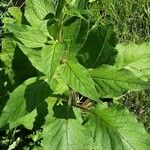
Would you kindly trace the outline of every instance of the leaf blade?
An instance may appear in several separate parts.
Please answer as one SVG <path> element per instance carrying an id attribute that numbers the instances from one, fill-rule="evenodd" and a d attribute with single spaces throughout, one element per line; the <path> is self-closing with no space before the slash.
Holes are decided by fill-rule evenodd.
<path id="1" fill-rule="evenodd" d="M 109 97 L 111 98 L 120 96 L 128 92 L 129 91 L 135 90 L 139 90 L 143 89 L 147 87 L 147 83 L 137 77 L 131 72 L 126 69 L 118 69 L 112 66 L 104 65 L 100 67 L 95 69 L 89 70 L 89 72 L 91 76 L 95 83 L 97 91 L 98 91 L 100 97 Z"/>
<path id="2" fill-rule="evenodd" d="M 72 61 L 68 62 L 67 63 L 67 64 L 60 67 L 62 67 L 61 76 L 64 80 L 68 86 L 70 86 L 74 91 L 75 89 L 75 91 L 80 93 L 86 97 L 87 97 L 93 100 L 98 100 L 98 96 L 96 95 L 98 95 L 95 88 L 93 80 L 92 80 L 87 71 L 84 67 L 79 64 L 75 62 L 70 62 Z"/>
<path id="3" fill-rule="evenodd" d="M 48 107 L 49 112 L 47 117 L 46 118 L 46 122 L 44 126 L 43 127 L 43 131 L 42 135 L 43 139 L 43 145 L 45 150 L 49 150 L 52 146 L 53 148 L 53 150 L 60 150 L 65 149 L 72 150 L 76 149 L 77 150 L 91 150 L 91 143 L 90 132 L 89 132 L 82 126 L 80 122 L 76 117 L 74 113 L 74 111 L 78 111 L 63 105 L 56 105 L 56 99 L 52 98 L 50 98 L 48 99 L 48 103 L 49 109 Z"/>
<path id="4" fill-rule="evenodd" d="M 138 123 L 135 117 L 131 114 L 130 114 L 128 110 L 123 108 L 119 106 L 115 106 L 111 108 L 109 108 L 105 106 L 97 106 L 97 107 L 91 110 L 90 109 L 90 114 L 89 119 L 86 125 L 93 131 L 94 145 L 95 150 L 108 150 L 112 149 L 129 150 L 127 149 L 139 150 L 143 149 L 148 150 L 149 148 L 149 143 L 150 139 L 148 134 L 145 130 L 142 124 Z"/>

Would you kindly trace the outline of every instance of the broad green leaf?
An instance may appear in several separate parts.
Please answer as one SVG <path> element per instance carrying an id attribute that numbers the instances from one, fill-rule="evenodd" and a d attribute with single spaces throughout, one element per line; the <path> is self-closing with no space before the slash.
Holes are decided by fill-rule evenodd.
<path id="1" fill-rule="evenodd" d="M 62 68 L 61 67 L 57 67 L 57 68 L 53 77 L 50 83 L 50 86 L 51 88 L 54 92 L 54 94 L 60 94 L 61 95 L 67 93 L 69 96 L 68 92 L 69 94 L 69 89 L 64 80 L 62 79 L 60 73 L 59 75 L 60 70 L 58 70 Z"/>
<path id="2" fill-rule="evenodd" d="M 43 21 L 38 18 L 35 12 L 33 7 L 32 0 L 26 0 L 25 3 L 25 14 L 24 12 L 25 17 L 30 24 L 31 26 L 39 28 L 42 26 Z"/>
<path id="3" fill-rule="evenodd" d="M 134 73 L 141 78 L 146 80 L 150 79 L 150 42 L 146 43 L 144 43 L 140 45 L 139 45 L 132 43 L 124 45 L 122 44 L 118 44 L 116 48 L 118 49 L 118 54 L 115 66 L 118 68 L 125 68 L 129 70 Z"/>
<path id="4" fill-rule="evenodd" d="M 50 13 L 53 14 L 55 14 L 55 4 L 53 0 L 31 0 L 32 2 L 33 8 L 37 16 L 38 18 L 39 16 L 39 19 L 43 20 L 46 16 L 47 15 Z"/>
<path id="5" fill-rule="evenodd" d="M 97 93 L 94 85 L 94 81 L 93 81 L 88 73 L 88 71 L 81 65 L 76 62 L 71 62 L 71 61 L 61 66 L 60 76 L 61 74 L 61 76 L 64 80 L 67 85 L 75 91 L 80 93 L 86 97 L 87 97 L 93 100 L 98 100 L 99 96 L 98 98 L 98 93 Z"/>
<path id="6" fill-rule="evenodd" d="M 42 62 L 44 71 L 43 71 L 47 76 L 48 78 L 49 83 L 54 74 L 56 70 L 58 65 L 60 65 L 60 62 L 62 58 L 62 56 L 65 51 L 65 46 L 64 44 L 59 42 L 60 41 L 56 41 L 54 42 L 50 45 L 45 46 L 42 50 L 42 54 L 41 52 L 42 58 Z"/>
<path id="7" fill-rule="evenodd" d="M 75 17 L 72 17 L 70 18 L 66 20 L 65 19 L 63 31 L 64 36 L 64 40 L 68 40 L 75 39 L 78 34 L 78 33 L 80 29 L 81 21 L 82 20 Z"/>
<path id="8" fill-rule="evenodd" d="M 24 45 L 20 44 L 18 44 L 19 47 L 28 58 L 34 67 L 38 70 L 42 72 L 43 72 L 42 63 L 41 50 L 37 50 L 26 47 Z"/>
<path id="9" fill-rule="evenodd" d="M 3 37 L 2 44 L 2 52 L 0 54 L 0 58 L 3 62 L 5 66 L 6 75 L 7 73 L 9 77 L 9 78 L 13 84 L 14 80 L 14 78 L 13 80 L 14 74 L 12 68 L 12 63 L 13 59 L 16 46 L 16 44 L 12 41 L 11 37 L 5 37 L 4 39 Z"/>
<path id="10" fill-rule="evenodd" d="M 81 50 L 81 49 L 84 45 L 87 39 L 87 38 L 89 31 L 89 21 L 88 19 L 86 20 L 82 20 L 81 22 L 80 29 L 77 36 L 73 39 L 70 41 L 69 48 L 68 57 L 71 58 L 76 56 L 79 50 Z"/>
<path id="11" fill-rule="evenodd" d="M 43 124 L 43 128 L 42 139 L 43 137 L 42 143 L 44 150 L 48 150 L 52 148 L 54 150 L 91 150 L 92 148 L 92 144 L 91 146 L 92 140 L 90 136 L 90 132 L 84 128 L 81 124 L 80 119 L 76 117 L 75 111 L 77 111 L 78 110 L 71 108 L 73 107 L 69 107 L 66 105 L 55 104 L 56 100 L 53 98 L 49 98 L 47 99 L 48 105 L 48 114 L 46 117 L 46 121 L 44 125 Z"/>
<path id="12" fill-rule="evenodd" d="M 12 31 L 13 33 L 17 38 L 18 39 L 27 47 L 34 48 L 39 47 L 43 47 L 48 40 L 48 37 L 41 32 L 36 30 L 35 28 L 25 25 L 17 24 L 7 24 L 5 25 L 11 33 Z"/>
<path id="13" fill-rule="evenodd" d="M 34 5 L 32 3 L 33 0 L 26 0 L 25 3 L 25 14 L 24 12 L 25 17 L 32 27 L 33 27 L 37 30 L 40 31 L 46 35 L 49 36 L 49 33 L 47 29 L 47 20 L 43 20 L 39 19 L 39 18 L 35 12 L 34 7 Z"/>
<path id="14" fill-rule="evenodd" d="M 104 106 L 97 106 L 97 107 L 90 110 L 88 122 L 87 121 L 86 125 L 93 133 L 94 142 L 94 146 L 93 149 L 96 150 L 149 150 L 150 144 L 150 136 L 146 132 L 142 124 L 138 123 L 135 117 L 131 114 L 130 114 L 128 110 L 120 107 L 119 106 L 108 108 Z"/>
<path id="15" fill-rule="evenodd" d="M 113 65 L 115 62 L 115 57 L 116 59 L 117 52 L 115 48 L 117 40 L 116 41 L 116 36 L 114 31 L 112 25 L 107 25 L 109 26 L 98 26 L 92 29 L 91 30 L 89 34 L 86 42 L 82 49 L 79 51 L 78 56 L 79 62 L 85 66 L 87 68 L 94 68 L 98 67 L 103 64 L 108 64 Z"/>
<path id="16" fill-rule="evenodd" d="M 18 126 L 19 125 L 23 125 L 28 129 L 32 130 L 33 128 L 33 122 L 34 122 L 37 115 L 37 112 L 35 108 L 32 112 L 22 117 L 17 119 L 13 122 L 10 123 L 9 129 L 11 129 Z"/>
<path id="17" fill-rule="evenodd" d="M 36 110 L 38 115 L 36 118 L 36 124 L 37 122 L 39 126 L 40 125 L 43 123 L 43 118 L 42 117 L 47 114 L 46 109 L 46 105 L 44 101 L 50 94 L 51 92 L 48 85 L 44 80 L 35 78 L 31 78 L 27 80 L 23 83 L 23 84 L 19 86 L 10 94 L 10 98 L 7 103 L 2 112 L 2 114 L 0 117 L 0 128 L 9 123 L 11 128 L 12 127 L 22 124 L 23 124 L 26 128 L 31 127 L 31 123 L 32 125 L 35 117 L 35 113 L 34 111 Z M 30 116 L 30 120 L 27 119 L 29 119 L 28 117 Z M 40 118 L 40 123 L 39 121 Z"/>
<path id="18" fill-rule="evenodd" d="M 117 97 L 122 95 L 129 91 L 140 90 L 146 88 L 147 84 L 147 83 L 140 79 L 131 72 L 126 69 L 118 69 L 112 66 L 104 65 L 98 68 L 89 70 L 90 75 L 94 81 L 96 86 L 96 88 L 98 92 L 100 97 Z"/>

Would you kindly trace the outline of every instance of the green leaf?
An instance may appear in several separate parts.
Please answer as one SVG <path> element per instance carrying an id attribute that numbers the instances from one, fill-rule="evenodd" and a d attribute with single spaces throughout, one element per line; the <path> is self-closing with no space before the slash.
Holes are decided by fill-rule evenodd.
<path id="1" fill-rule="evenodd" d="M 50 13 L 55 14 L 55 4 L 53 0 L 32 0 L 33 8 L 37 16 L 38 18 L 39 16 L 39 19 L 43 20 L 46 16 L 47 15 Z"/>
<path id="2" fill-rule="evenodd" d="M 51 93 L 51 89 L 50 91 L 49 87 L 45 81 L 41 79 L 38 80 L 37 78 L 31 78 L 27 80 L 23 83 L 23 84 L 17 87 L 10 95 L 10 97 L 7 103 L 2 112 L 2 114 L 0 118 L 0 128 L 9 123 L 11 128 L 12 127 L 22 124 L 27 128 L 32 126 L 33 126 L 33 122 L 35 118 L 35 109 L 37 112 L 36 122 L 38 122 L 39 127 L 43 122 L 44 117 L 42 116 L 47 114 L 46 110 L 46 106 L 44 101 Z M 30 116 L 30 120 L 28 120 L 29 118 Z M 28 114 L 28 118 L 27 116 Z"/>
<path id="3" fill-rule="evenodd" d="M 75 91 L 80 93 L 86 97 L 87 97 L 93 100 L 98 100 L 98 95 L 95 88 L 94 83 L 94 82 L 91 78 L 86 69 L 81 65 L 76 62 L 71 62 L 71 61 L 61 66 L 61 69 L 60 74 L 63 79 L 64 79 L 65 83 Z"/>
<path id="4" fill-rule="evenodd" d="M 113 26 L 111 25 L 107 25 L 109 26 L 98 26 L 92 29 L 91 30 L 89 34 L 86 42 L 82 49 L 79 51 L 78 56 L 79 62 L 85 66 L 87 68 L 94 68 L 98 67 L 103 64 L 108 64 L 112 65 L 115 63 L 115 59 L 117 54 L 117 52 L 115 48 L 117 40 L 116 39 L 116 35 L 113 29 Z"/>
<path id="5" fill-rule="evenodd" d="M 65 40 L 70 40 L 76 38 L 76 36 L 77 36 L 80 29 L 81 21 L 82 20 L 75 17 L 72 17 L 70 18 L 66 20 L 65 20 L 63 29 L 64 39 Z"/>
<path id="6" fill-rule="evenodd" d="M 84 45 L 87 39 L 87 38 L 89 31 L 89 21 L 88 19 L 86 20 L 82 20 L 81 22 L 79 31 L 76 37 L 70 41 L 69 47 L 68 58 L 72 58 L 76 56 L 79 50 L 81 50 L 81 49 Z"/>
<path id="7" fill-rule="evenodd" d="M 3 62 L 5 66 L 6 75 L 7 73 L 9 77 L 9 78 L 13 84 L 14 81 L 13 76 L 14 78 L 14 73 L 12 69 L 12 63 L 13 59 L 16 46 L 16 44 L 12 41 L 11 37 L 5 37 L 4 39 L 3 37 L 2 44 L 2 52 L 0 54 L 0 58 Z"/>
<path id="8" fill-rule="evenodd" d="M 41 52 L 42 58 L 43 67 L 44 71 L 43 72 L 47 75 L 48 79 L 49 83 L 54 74 L 58 65 L 60 65 L 60 62 L 62 58 L 63 54 L 65 51 L 65 47 L 64 43 L 60 43 L 59 41 L 53 41 L 55 42 L 50 45 L 45 46 L 42 50 L 42 54 Z"/>
<path id="9" fill-rule="evenodd" d="M 30 24 L 32 26 L 38 28 L 36 29 L 41 29 L 43 25 L 44 27 L 45 25 L 45 29 L 46 27 L 45 23 L 46 25 L 46 21 L 40 20 L 35 12 L 33 7 L 32 0 L 26 0 L 25 3 L 25 14 L 24 12 L 25 17 Z"/>
<path id="10" fill-rule="evenodd" d="M 24 45 L 20 44 L 18 44 L 19 47 L 28 58 L 34 67 L 38 70 L 42 72 L 43 72 L 42 62 L 41 51 L 42 50 L 37 50 L 26 47 Z"/>
<path id="11" fill-rule="evenodd" d="M 18 126 L 19 125 L 23 125 L 28 129 L 32 130 L 33 126 L 33 122 L 34 122 L 37 115 L 37 112 L 35 108 L 32 112 L 22 117 L 17 119 L 13 122 L 10 123 L 9 129 L 11 129 Z"/>
<path id="12" fill-rule="evenodd" d="M 145 80 L 146 80 L 150 79 L 150 42 L 146 43 L 144 43 L 140 45 L 139 45 L 132 43 L 124 45 L 122 44 L 117 44 L 118 54 L 115 66 L 118 68 L 125 68 L 136 74 L 139 77 Z"/>
<path id="13" fill-rule="evenodd" d="M 47 99 L 48 105 L 48 114 L 46 118 L 46 121 L 43 127 L 42 139 L 43 137 L 42 143 L 44 150 L 48 150 L 52 148 L 54 149 L 52 150 L 91 150 L 92 148 L 92 144 L 91 146 L 92 140 L 90 136 L 90 132 L 84 128 L 74 112 L 78 111 L 77 110 L 64 104 L 65 105 L 55 104 L 56 100 L 53 98 L 49 98 Z"/>
<path id="14" fill-rule="evenodd" d="M 150 138 L 148 134 L 145 130 L 142 124 L 138 123 L 135 117 L 131 114 L 130 114 L 128 110 L 120 107 L 118 106 L 110 108 L 108 108 L 104 106 L 97 106 L 97 107 L 90 110 L 88 122 L 87 121 L 86 126 L 93 132 L 94 144 L 94 150 L 130 150 L 149 150 L 150 144 Z"/>
<path id="15" fill-rule="evenodd" d="M 15 16 L 15 22 L 20 23 L 21 23 L 22 19 L 22 13 L 19 7 L 10 7 L 9 6 L 8 11 L 14 18 Z"/>
<path id="16" fill-rule="evenodd" d="M 61 67 L 57 67 L 57 68 L 53 77 L 50 83 L 50 86 L 51 88 L 54 92 L 54 94 L 58 94 L 62 95 L 65 94 L 69 95 L 69 89 L 64 80 L 62 79 L 60 74 L 59 74 Z"/>
<path id="17" fill-rule="evenodd" d="M 112 66 L 104 65 L 98 68 L 89 70 L 89 72 L 91 76 L 95 83 L 97 91 L 98 91 L 100 97 L 117 97 L 122 95 L 129 91 L 138 90 L 142 90 L 140 89 L 146 88 L 147 84 L 147 83 L 137 77 L 131 72 L 125 69 L 118 69 Z"/>
<path id="18" fill-rule="evenodd" d="M 45 34 L 44 36 L 44 33 L 38 31 L 34 28 L 26 25 L 16 24 L 5 24 L 6 28 L 9 28 L 7 29 L 11 32 L 13 32 L 13 33 L 17 38 L 18 39 L 27 47 L 34 48 L 39 47 L 43 47 L 48 40 L 48 38 Z"/>

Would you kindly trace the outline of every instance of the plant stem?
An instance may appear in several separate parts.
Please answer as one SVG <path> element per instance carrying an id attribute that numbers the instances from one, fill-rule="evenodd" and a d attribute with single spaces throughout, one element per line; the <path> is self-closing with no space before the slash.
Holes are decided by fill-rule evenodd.
<path id="1" fill-rule="evenodd" d="M 63 0 L 59 0 L 58 3 L 56 13 L 56 18 L 59 19 L 60 19 L 61 14 L 64 4 L 65 1 Z"/>
<path id="2" fill-rule="evenodd" d="M 56 17 L 58 20 L 56 23 L 56 27 L 54 32 L 55 38 L 56 39 L 60 41 L 62 41 L 62 20 L 63 16 L 62 11 L 64 4 L 65 1 L 63 0 L 59 0 L 58 3 L 56 13 Z"/>

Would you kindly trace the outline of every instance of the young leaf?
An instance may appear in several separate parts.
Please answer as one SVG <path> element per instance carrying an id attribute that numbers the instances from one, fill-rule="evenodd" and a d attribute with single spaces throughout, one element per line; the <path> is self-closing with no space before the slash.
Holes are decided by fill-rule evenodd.
<path id="1" fill-rule="evenodd" d="M 135 90 L 139 90 L 147 87 L 147 83 L 137 77 L 131 72 L 125 69 L 118 69 L 112 66 L 104 65 L 102 66 L 98 68 L 89 70 L 89 72 L 91 76 L 95 83 L 97 91 L 98 91 L 100 97 L 117 97 L 122 95 L 129 91 Z"/>
<path id="2" fill-rule="evenodd" d="M 42 72 L 43 72 L 42 59 L 41 54 L 41 50 L 37 50 L 26 47 L 24 45 L 20 44 L 18 44 L 19 47 L 28 58 L 34 67 L 38 70 Z"/>
<path id="3" fill-rule="evenodd" d="M 39 19 L 43 20 L 46 16 L 47 15 L 50 13 L 53 14 L 55 14 L 55 4 L 53 0 L 30 0 L 33 2 L 31 2 L 33 6 L 33 8 L 37 16 L 38 18 L 39 16 Z"/>
<path id="4" fill-rule="evenodd" d="M 10 98 L 7 103 L 2 112 L 2 114 L 0 117 L 0 128 L 2 127 L 8 123 L 10 124 L 10 127 L 12 127 L 22 124 L 26 127 L 28 127 L 32 125 L 35 117 L 35 112 L 33 112 L 36 108 L 37 113 L 40 118 L 37 117 L 36 119 L 40 119 L 39 125 L 43 124 L 43 120 L 42 116 L 46 114 L 46 110 L 44 100 L 50 95 L 51 91 L 49 88 L 49 87 L 44 80 L 37 80 L 37 78 L 31 78 L 27 80 L 24 83 L 18 87 L 10 94 Z M 29 115 L 31 120 L 30 121 L 28 120 L 27 122 L 28 117 L 25 116 Z M 31 115 L 29 114 L 32 113 Z"/>
<path id="5" fill-rule="evenodd" d="M 45 31 L 47 22 L 48 21 L 42 20 L 41 21 L 35 12 L 33 7 L 32 0 L 26 0 L 25 3 L 25 11 L 24 15 L 27 20 L 30 24 L 32 26 L 35 28 L 38 28 L 36 29 L 41 30 L 41 27 L 43 31 L 44 29 Z"/>
<path id="6" fill-rule="evenodd" d="M 125 68 L 129 70 L 134 73 L 141 78 L 146 80 L 150 79 L 150 42 L 146 43 L 144 43 L 140 45 L 139 45 L 132 43 L 126 45 L 120 44 L 118 44 L 116 48 L 118 49 L 118 54 L 117 59 L 115 65 L 118 68 Z"/>
<path id="7" fill-rule="evenodd" d="M 27 47 L 34 48 L 39 47 L 43 47 L 48 40 L 48 38 L 45 34 L 44 36 L 44 33 L 38 31 L 34 28 L 26 25 L 16 24 L 5 24 L 6 28 L 10 31 L 8 32 L 13 32 L 13 33 L 17 38 L 18 39 Z"/>
<path id="8" fill-rule="evenodd" d="M 53 45 L 48 45 L 43 48 L 42 51 L 42 60 L 44 72 L 47 76 L 49 81 L 49 83 L 54 74 L 58 65 L 59 65 L 62 58 L 63 54 L 65 51 L 65 47 L 64 43 L 60 43 L 59 41 L 55 41 L 55 42 L 51 44 Z"/>
<path id="9" fill-rule="evenodd" d="M 90 110 L 89 118 L 87 123 L 86 124 L 87 127 L 93 132 L 94 144 L 94 150 L 108 150 L 112 149 L 117 150 L 148 150 L 150 146 L 150 138 L 148 134 L 145 130 L 142 124 L 138 123 L 135 117 L 131 114 L 130 114 L 128 110 L 120 107 L 118 106 L 110 108 L 106 108 L 105 106 L 97 106 L 97 107 Z"/>
<path id="10" fill-rule="evenodd" d="M 71 62 L 71 61 L 61 66 L 60 76 L 61 74 L 61 76 L 69 87 L 70 87 L 75 91 L 80 93 L 86 97 L 87 97 L 93 100 L 98 100 L 98 98 L 99 98 L 94 85 L 94 81 L 93 81 L 85 68 L 81 65 L 76 62 Z"/>
<path id="11" fill-rule="evenodd" d="M 85 66 L 87 68 L 94 68 L 98 67 L 103 64 L 108 64 L 112 65 L 115 63 L 115 59 L 117 54 L 117 52 L 115 48 L 117 42 L 115 33 L 113 29 L 112 25 L 107 25 L 109 26 L 98 26 L 95 28 L 91 29 L 90 33 L 89 34 L 86 42 L 82 49 L 79 51 L 78 56 L 79 62 Z"/>
<path id="12" fill-rule="evenodd" d="M 42 143 L 44 150 L 48 150 L 52 148 L 54 150 L 91 150 L 92 148 L 92 144 L 91 146 L 92 140 L 90 136 L 90 132 L 85 128 L 82 126 L 79 118 L 77 118 L 74 112 L 78 110 L 74 109 L 73 108 L 66 105 L 60 105 L 55 104 L 56 102 L 57 101 L 53 98 L 49 98 L 47 99 L 48 105 L 48 116 L 47 114 L 45 125 L 44 123 L 43 128 L 42 139 L 43 137 Z"/>

